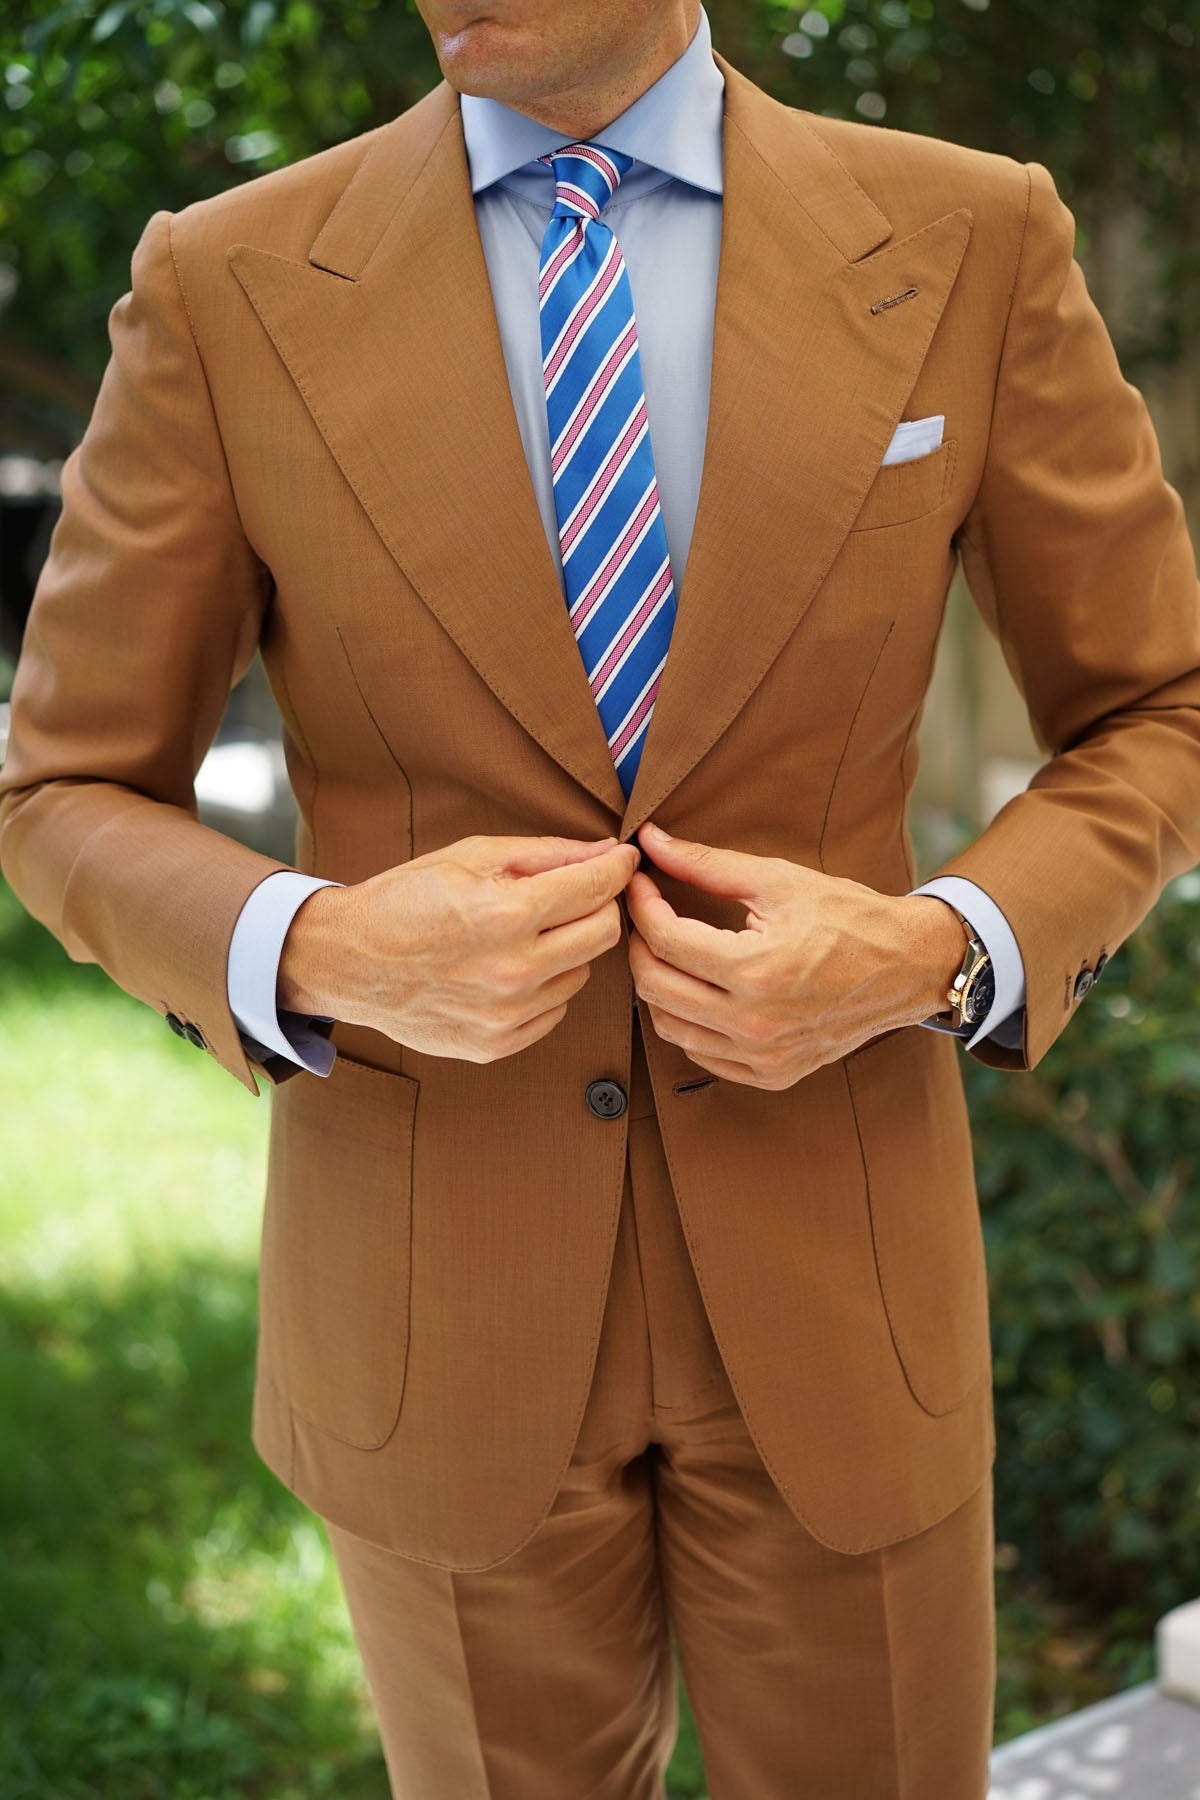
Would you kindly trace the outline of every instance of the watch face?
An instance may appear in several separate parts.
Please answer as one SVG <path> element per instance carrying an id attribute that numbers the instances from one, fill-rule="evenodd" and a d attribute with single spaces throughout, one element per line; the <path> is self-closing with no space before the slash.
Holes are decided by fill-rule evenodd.
<path id="1" fill-rule="evenodd" d="M 964 1021 L 971 1024 L 978 1024 L 986 1017 L 995 999 L 995 978 L 990 960 L 980 963 L 976 972 L 968 984 L 963 997 L 962 1010 Z"/>

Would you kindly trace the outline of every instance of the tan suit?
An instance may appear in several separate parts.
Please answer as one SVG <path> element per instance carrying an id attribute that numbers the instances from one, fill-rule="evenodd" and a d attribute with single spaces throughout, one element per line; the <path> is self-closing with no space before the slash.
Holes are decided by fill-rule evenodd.
<path id="1" fill-rule="evenodd" d="M 85 440 L 64 467 L 65 508 L 40 585 L 14 695 L 12 748 L 0 788 L 0 861 L 15 890 L 80 959 L 98 960 L 129 992 L 193 1025 L 222 1066 L 257 1091 L 225 994 L 226 947 L 243 900 L 277 864 L 199 825 L 191 785 L 228 693 L 261 642 L 302 816 L 295 866 L 349 883 L 470 834 L 630 835 L 647 816 L 691 839 L 799 862 L 900 894 L 916 879 L 905 816 L 922 704 L 957 551 L 1051 755 L 1029 788 L 941 870 L 974 879 L 1004 909 L 1024 956 L 1028 997 L 1022 1050 L 981 1045 L 981 1061 L 1028 1070 L 1067 1026 L 1090 971 L 1141 921 L 1168 879 L 1200 858 L 1200 608 L 1193 551 L 1140 394 L 1125 382 L 1073 255 L 1073 223 L 1043 166 L 780 106 L 718 56 L 726 84 L 724 207 L 705 471 L 668 662 L 631 800 L 625 805 L 566 614 L 523 457 L 474 215 L 456 94 L 445 84 L 379 130 L 146 226 L 111 322 L 114 352 Z M 487 1066 L 434 1057 L 339 1023 L 334 1074 L 274 1087 L 254 1442 L 279 1477 L 335 1527 L 441 1570 L 484 1570 L 530 1540 L 558 1492 L 589 1396 L 625 1182 L 629 1120 L 596 1118 L 583 1100 L 594 1079 L 630 1082 L 631 983 L 624 944 L 601 957 L 561 1025 L 531 1049 Z M 922 1533 L 978 1491 L 994 1456 L 985 1268 L 957 1043 L 919 1027 L 887 1033 L 781 1093 L 713 1081 L 645 1023 L 645 1048 L 667 1168 L 705 1313 L 754 1445 L 791 1514 L 821 1547 L 860 1554 Z M 947 420 L 940 450 L 880 468 L 897 421 L 935 413 Z M 679 910 L 740 926 L 742 908 L 663 881 Z"/>

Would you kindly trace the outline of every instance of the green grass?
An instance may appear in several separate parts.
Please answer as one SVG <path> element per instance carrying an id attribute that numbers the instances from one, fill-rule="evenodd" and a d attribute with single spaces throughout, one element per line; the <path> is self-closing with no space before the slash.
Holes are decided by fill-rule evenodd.
<path id="1" fill-rule="evenodd" d="M 249 1441 L 255 1322 L 255 1280 L 269 1110 L 93 967 L 75 965 L 0 884 L 0 1544 L 0 1795 L 9 1800 L 382 1800 L 388 1791 L 372 1715 L 322 1526 L 261 1465 Z M 1043 1595 L 1021 1591 L 1001 1572 L 997 1741 L 1060 1711 L 1069 1669 L 1081 1668 L 1073 1705 L 1147 1673 L 1133 1666 L 1083 1673 L 1096 1660 L 1086 1621 L 1077 1625 Z M 675 1800 L 703 1795 L 705 1777 L 683 1693 L 680 1736 L 670 1776 Z"/>
<path id="2" fill-rule="evenodd" d="M 255 1322 L 255 1283 L 269 1110 L 93 967 L 75 965 L 0 884 L 0 1243 L 0 1543 L 0 1792 L 6 1800 L 317 1800 L 382 1800 L 388 1789 L 377 1738 L 332 1559 L 320 1524 L 262 1466 L 249 1441 Z M 700 1796 L 704 1784 L 690 1722 L 685 1720 L 672 1777 L 677 1796 Z"/>

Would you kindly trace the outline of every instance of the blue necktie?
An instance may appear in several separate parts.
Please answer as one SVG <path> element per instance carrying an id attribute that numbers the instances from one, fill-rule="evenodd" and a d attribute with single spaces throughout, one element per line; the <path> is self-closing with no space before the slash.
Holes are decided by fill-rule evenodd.
<path id="1" fill-rule="evenodd" d="M 624 794 L 632 790 L 665 660 L 676 610 L 674 587 L 653 462 L 631 290 L 619 243 L 600 215 L 635 159 L 588 141 L 565 145 L 540 159 L 556 177 L 556 204 L 542 240 L 539 278 L 539 307 L 554 494 L 569 615 Z"/>

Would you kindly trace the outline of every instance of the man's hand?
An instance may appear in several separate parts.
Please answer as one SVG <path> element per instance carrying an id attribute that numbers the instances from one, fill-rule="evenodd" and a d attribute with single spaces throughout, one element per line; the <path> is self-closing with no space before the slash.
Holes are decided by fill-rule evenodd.
<path id="1" fill-rule="evenodd" d="M 590 960 L 617 945 L 623 932 L 616 898 L 640 860 L 637 846 L 605 840 L 476 836 L 456 842 L 351 886 L 319 888 L 301 904 L 285 939 L 277 990 L 278 1006 L 372 1027 L 414 1050 L 476 1062 L 489 1062 L 521 1050 L 551 1032 L 590 975 Z"/>
<path id="2" fill-rule="evenodd" d="M 646 854 L 664 873 L 712 894 L 738 899 L 748 908 L 745 927 L 737 932 L 678 915 L 646 871 L 633 874 L 626 895 L 632 925 L 628 955 L 636 989 L 659 1035 L 680 1047 L 703 1069 L 736 1082 L 780 1090 L 884 1031 L 918 1022 L 947 1007 L 946 992 L 960 968 L 965 950 L 964 930 L 954 910 L 934 896 L 887 896 L 851 880 L 824 874 L 781 859 L 729 851 L 670 837 L 647 822 L 638 835 Z"/>

